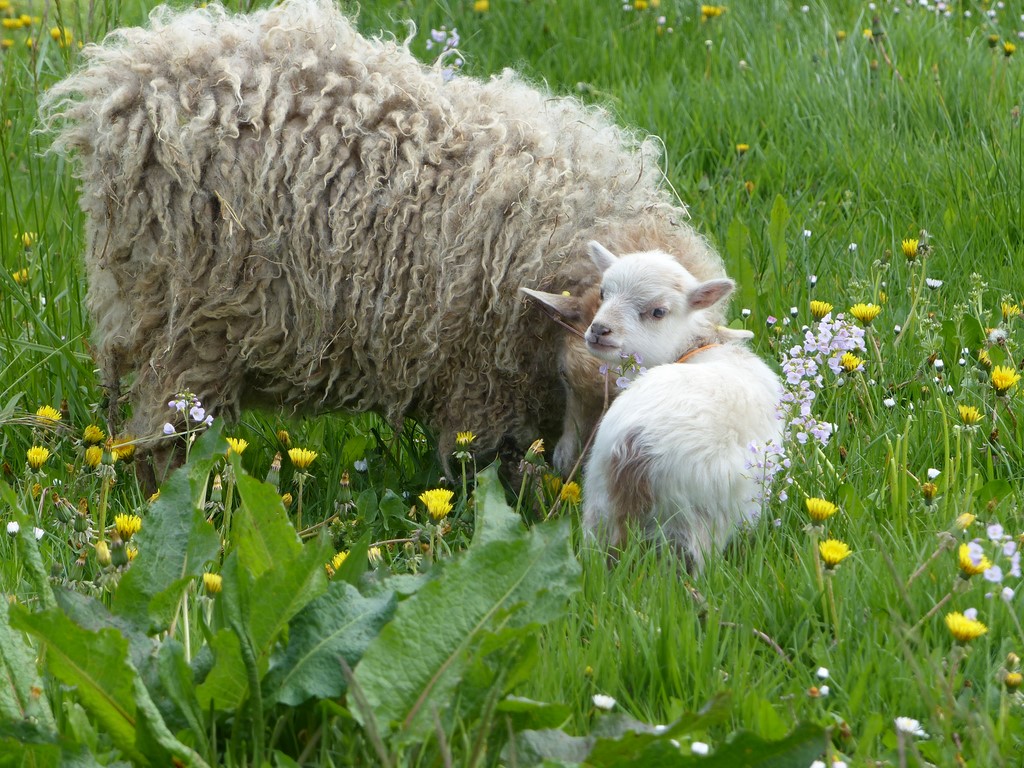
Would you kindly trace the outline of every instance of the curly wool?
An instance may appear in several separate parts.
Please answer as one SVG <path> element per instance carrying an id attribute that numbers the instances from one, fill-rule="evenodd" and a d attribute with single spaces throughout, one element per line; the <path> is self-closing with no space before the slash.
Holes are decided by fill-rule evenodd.
<path id="1" fill-rule="evenodd" d="M 586 256 L 585 243 L 593 238 L 620 252 L 658 248 L 672 253 L 701 279 L 722 274 L 721 260 L 684 220 L 686 214 L 664 187 L 656 144 L 616 127 L 605 112 L 530 86 L 510 71 L 486 81 L 458 75 L 446 83 L 440 69 L 424 66 L 398 41 L 365 38 L 328 0 L 288 0 L 277 8 L 234 16 L 218 5 L 188 11 L 154 10 L 148 28 L 123 28 L 83 50 L 84 67 L 48 91 L 42 109 L 58 149 L 76 154 L 87 229 L 87 304 L 94 323 L 95 351 L 105 384 L 114 388 L 130 373 L 131 433 L 155 442 L 173 394 L 188 389 L 219 415 L 236 418 L 243 406 L 275 406 L 295 411 L 378 410 L 394 425 L 411 415 L 435 430 L 444 456 L 459 430 L 473 430 L 485 451 L 510 438 L 522 447 L 539 434 L 557 436 L 565 398 L 555 363 L 561 341 L 557 328 L 529 312 L 517 294 L 518 286 L 583 291 L 600 277 Z"/>

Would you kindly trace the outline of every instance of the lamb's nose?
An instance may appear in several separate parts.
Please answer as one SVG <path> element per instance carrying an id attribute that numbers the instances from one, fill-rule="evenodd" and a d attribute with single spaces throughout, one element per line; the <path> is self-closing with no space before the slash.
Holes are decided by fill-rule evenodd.
<path id="1" fill-rule="evenodd" d="M 607 326 L 597 322 L 591 324 L 589 331 L 590 335 L 597 337 L 607 335 L 611 329 Z"/>

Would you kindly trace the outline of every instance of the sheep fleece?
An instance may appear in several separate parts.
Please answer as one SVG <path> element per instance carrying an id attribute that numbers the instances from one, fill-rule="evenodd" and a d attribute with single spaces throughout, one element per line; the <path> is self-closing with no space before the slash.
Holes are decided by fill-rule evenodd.
<path id="1" fill-rule="evenodd" d="M 236 16 L 217 6 L 181 12 L 159 7 L 146 28 L 124 28 L 82 51 L 83 68 L 49 90 L 42 109 L 58 150 L 75 154 L 86 221 L 87 301 L 103 383 L 115 387 L 131 373 L 129 431 L 145 440 L 155 438 L 170 414 L 166 404 L 177 391 L 190 390 L 218 415 L 236 419 L 241 408 L 256 405 L 298 410 L 377 410 L 395 425 L 413 415 L 437 432 L 442 452 L 451 448 L 456 430 L 474 430 L 484 451 L 511 437 L 521 446 L 544 432 L 556 437 L 565 398 L 557 373 L 558 331 L 519 301 L 519 285 L 577 292 L 598 281 L 583 244 L 595 238 L 620 251 L 658 247 L 677 255 L 700 278 L 722 273 L 721 260 L 686 222 L 685 211 L 664 188 L 656 143 L 616 127 L 603 110 L 551 95 L 508 72 L 487 81 L 458 75 L 446 83 L 440 67 L 422 65 L 400 41 L 366 38 L 326 0 L 292 0 L 272 9 Z"/>

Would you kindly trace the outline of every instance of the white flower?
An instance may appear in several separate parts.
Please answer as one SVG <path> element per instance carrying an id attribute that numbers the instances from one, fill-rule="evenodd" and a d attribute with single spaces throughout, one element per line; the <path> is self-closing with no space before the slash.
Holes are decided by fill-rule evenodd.
<path id="1" fill-rule="evenodd" d="M 934 362 L 934 366 L 937 371 L 942 371 L 944 368 L 944 361 L 941 359 L 936 359 Z"/>
<path id="2" fill-rule="evenodd" d="M 13 537 L 17 536 L 20 530 L 20 524 L 16 521 L 12 521 L 7 524 L 7 532 L 9 536 Z"/>
<path id="3" fill-rule="evenodd" d="M 1001 593 L 1001 597 L 1004 601 L 1009 602 L 1013 599 L 1015 593 L 1013 589 L 1009 587 L 1004 587 Z"/>
<path id="4" fill-rule="evenodd" d="M 367 471 L 368 465 L 368 461 L 364 459 L 356 460 L 353 464 L 353 466 L 356 471 L 363 472 Z"/>
<path id="5" fill-rule="evenodd" d="M 189 414 L 193 421 L 200 422 L 204 421 L 206 414 L 205 409 L 198 405 L 195 405 L 190 409 Z"/>
<path id="6" fill-rule="evenodd" d="M 927 476 L 929 480 L 933 480 L 937 478 L 941 473 L 941 471 L 935 468 L 929 468 L 927 471 Z"/>
<path id="7" fill-rule="evenodd" d="M 812 232 L 808 229 L 804 229 L 802 234 L 804 238 L 809 238 L 812 236 Z"/>
<path id="8" fill-rule="evenodd" d="M 593 705 L 599 709 L 607 711 L 612 709 L 616 704 L 616 700 L 610 696 L 602 694 L 594 694 L 592 697 Z"/>
<path id="9" fill-rule="evenodd" d="M 36 540 L 37 541 L 41 540 L 45 534 L 45 530 L 37 527 L 33 527 L 33 533 Z"/>
<path id="10" fill-rule="evenodd" d="M 812 287 L 816 285 L 817 280 L 817 276 L 812 274 L 808 276 L 808 281 L 811 286 Z"/>
<path id="11" fill-rule="evenodd" d="M 854 252 L 856 251 L 858 247 L 857 243 L 850 243 L 848 247 L 849 252 Z"/>
<path id="12" fill-rule="evenodd" d="M 883 400 L 883 405 L 888 408 L 892 408 L 895 406 L 896 402 L 894 398 L 887 398 Z"/>
<path id="13" fill-rule="evenodd" d="M 709 754 L 709 745 L 703 742 L 699 741 L 695 741 L 691 743 L 691 750 L 692 754 L 701 755 L 703 756 Z"/>
<path id="14" fill-rule="evenodd" d="M 936 290 L 943 285 L 943 281 L 938 279 L 926 278 L 925 282 L 927 287 L 932 290 Z"/>
<path id="15" fill-rule="evenodd" d="M 741 310 L 741 314 L 743 318 L 748 318 L 751 314 L 751 310 L 747 308 L 744 308 Z"/>
<path id="16" fill-rule="evenodd" d="M 830 692 L 830 688 L 826 685 L 822 685 L 819 689 L 819 695 L 822 697 L 827 697 Z"/>
<path id="17" fill-rule="evenodd" d="M 819 667 L 816 672 L 816 676 L 820 679 L 824 680 L 829 678 L 829 670 L 824 667 Z"/>
<path id="18" fill-rule="evenodd" d="M 894 326 L 894 332 L 897 336 L 898 335 L 902 332 L 902 327 L 898 324 Z"/>
<path id="19" fill-rule="evenodd" d="M 820 760 L 814 760 L 810 766 L 810 768 L 827 768 L 826 764 Z"/>
<path id="20" fill-rule="evenodd" d="M 898 731 L 923 738 L 928 738 L 928 734 L 923 729 L 922 725 L 918 720 L 903 716 L 895 718 L 895 726 Z"/>

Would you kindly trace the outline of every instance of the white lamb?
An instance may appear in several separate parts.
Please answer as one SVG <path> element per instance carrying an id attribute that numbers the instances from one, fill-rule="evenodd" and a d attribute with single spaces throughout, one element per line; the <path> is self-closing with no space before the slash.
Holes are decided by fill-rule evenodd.
<path id="1" fill-rule="evenodd" d="M 629 526 L 640 527 L 646 537 L 667 541 L 685 561 L 691 573 L 700 572 L 708 556 L 723 549 L 733 531 L 744 521 L 754 519 L 760 511 L 760 478 L 752 467 L 768 445 L 781 445 L 783 427 L 778 408 L 783 388 L 778 376 L 742 343 L 753 334 L 719 328 L 708 313 L 731 294 L 735 286 L 730 279 L 699 281 L 667 253 L 655 251 L 616 256 L 594 241 L 589 244 L 591 258 L 603 272 L 602 303 L 585 336 L 591 353 L 611 363 L 620 363 L 623 355 L 636 355 L 649 369 L 616 398 L 601 422 L 586 465 L 583 529 L 614 549 L 624 544 Z"/>

